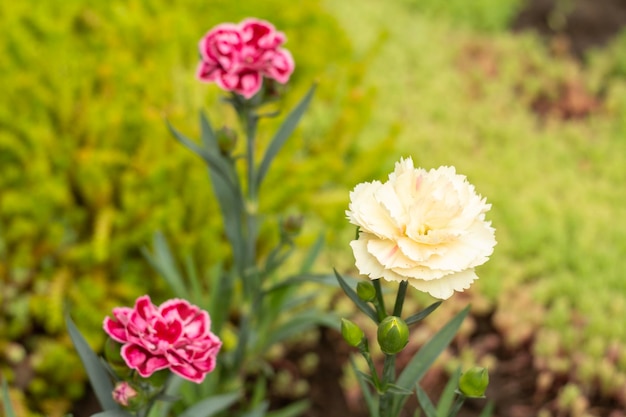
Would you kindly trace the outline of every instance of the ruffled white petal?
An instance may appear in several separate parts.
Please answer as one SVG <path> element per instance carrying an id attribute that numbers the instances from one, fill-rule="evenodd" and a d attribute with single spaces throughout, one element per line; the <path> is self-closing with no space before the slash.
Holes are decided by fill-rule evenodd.
<path id="1" fill-rule="evenodd" d="M 349 209 L 346 214 L 350 222 L 361 228 L 359 239 L 351 243 L 359 272 L 373 279 L 382 278 L 391 281 L 408 280 L 415 288 L 425 291 L 438 298 L 448 298 L 453 292 L 465 290 L 477 277 L 473 268 L 486 262 L 493 251 L 496 241 L 491 223 L 485 220 L 485 214 L 491 207 L 476 191 L 463 175 L 457 174 L 454 167 L 441 167 L 427 171 L 414 167 L 411 157 L 399 160 L 385 184 L 377 181 L 360 184 L 351 192 Z"/>

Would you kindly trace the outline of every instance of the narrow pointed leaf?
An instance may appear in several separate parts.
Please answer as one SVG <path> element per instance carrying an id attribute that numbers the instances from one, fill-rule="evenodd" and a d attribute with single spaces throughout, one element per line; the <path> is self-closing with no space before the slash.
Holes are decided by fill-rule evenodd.
<path id="1" fill-rule="evenodd" d="M 321 252 L 325 241 L 324 234 L 320 233 L 313 246 L 306 256 L 304 261 L 301 266 L 300 273 L 303 274 L 309 273 L 315 261 Z"/>
<path id="2" fill-rule="evenodd" d="M 203 291 L 193 257 L 189 253 L 185 258 L 185 268 L 189 283 L 191 292 L 190 297 L 196 305 L 204 305 L 205 300 L 203 296 L 205 292 Z"/>
<path id="3" fill-rule="evenodd" d="M 183 413 L 179 414 L 179 417 L 210 417 L 220 412 L 225 410 L 240 398 L 240 393 L 237 392 L 231 393 L 214 396 L 205 399 L 195 404 L 184 411 Z"/>
<path id="4" fill-rule="evenodd" d="M 378 317 L 374 309 L 368 304 L 360 299 L 357 294 L 346 282 L 336 270 L 334 270 L 335 275 L 337 280 L 339 284 L 346 294 L 355 304 L 359 309 L 367 315 L 374 321 L 377 323 L 379 322 Z"/>
<path id="5" fill-rule="evenodd" d="M 437 358 L 449 344 L 453 339 L 469 311 L 469 306 L 460 312 L 438 331 L 418 352 L 407 365 L 395 383 L 403 388 L 410 389 L 417 384 Z M 397 415 L 406 400 L 406 397 L 395 397 L 393 404 L 393 415 Z"/>
<path id="6" fill-rule="evenodd" d="M 66 324 L 69 335 L 86 371 L 95 394 L 103 410 L 108 411 L 114 411 L 121 410 L 120 406 L 112 399 L 113 385 L 107 371 L 102 364 L 99 358 L 93 351 L 74 324 L 68 314 L 66 317 Z"/>
<path id="7" fill-rule="evenodd" d="M 2 376 L 2 400 L 4 413 L 5 417 L 16 417 L 10 398 L 8 385 L 6 379 Z"/>
<path id="8" fill-rule="evenodd" d="M 267 417 L 296 417 L 301 415 L 309 409 L 311 404 L 309 400 L 300 400 L 278 410 L 272 411 L 266 414 Z"/>
<path id="9" fill-rule="evenodd" d="M 166 281 L 176 296 L 182 298 L 188 299 L 188 292 L 181 274 L 177 266 L 166 239 L 164 235 L 160 232 L 155 232 L 153 239 L 153 245 L 154 255 L 144 248 L 142 251 L 147 260 L 152 266 Z"/>
<path id="10" fill-rule="evenodd" d="M 91 417 L 132 417 L 134 416 L 130 413 L 124 410 L 118 409 L 120 410 L 109 410 L 97 413 L 92 415 Z"/>
<path id="11" fill-rule="evenodd" d="M 204 112 L 200 112 L 201 136 L 202 142 L 205 148 L 212 152 L 219 153 L 219 146 L 217 142 L 217 138 L 208 118 L 207 117 Z"/>
<path id="12" fill-rule="evenodd" d="M 439 400 L 437 407 L 437 413 L 438 417 L 448 417 L 450 413 L 453 403 L 455 396 L 455 392 L 457 387 L 460 374 L 460 369 L 458 369 L 449 380 L 446 385 Z"/>
<path id="13" fill-rule="evenodd" d="M 435 310 L 442 304 L 441 300 L 432 304 L 425 309 L 409 317 L 404 321 L 409 325 L 416 323 L 424 319 L 425 318 Z"/>
<path id="14" fill-rule="evenodd" d="M 481 413 L 479 417 L 491 417 L 493 413 L 494 405 L 493 401 L 489 401 Z"/>
<path id="15" fill-rule="evenodd" d="M 240 415 L 240 417 L 264 417 L 269 407 L 269 405 L 268 401 L 263 401 L 257 406 L 251 410 Z"/>
<path id="16" fill-rule="evenodd" d="M 378 401 L 374 396 L 366 383 L 370 383 L 374 388 L 375 385 L 369 376 L 363 373 L 357 369 L 356 364 L 353 357 L 351 355 L 350 360 L 351 366 L 357 378 L 357 381 L 361 392 L 368 408 L 370 417 L 379 417 Z"/>
<path id="17" fill-rule="evenodd" d="M 438 417 L 437 412 L 426 392 L 417 384 L 416 389 L 417 398 L 421 408 L 425 413 L 427 417 Z"/>
<path id="18" fill-rule="evenodd" d="M 306 110 L 313 96 L 316 87 L 315 83 L 300 102 L 288 116 L 278 130 L 272 140 L 267 149 L 259 168 L 256 183 L 256 189 L 260 189 L 263 180 L 268 171 L 273 160 L 289 137 L 293 132 L 302 116 Z"/>
<path id="19" fill-rule="evenodd" d="M 171 125 L 168 121 L 167 123 L 168 127 L 173 136 L 186 147 L 204 160 L 206 164 L 229 184 L 233 184 L 234 180 L 232 176 L 232 171 L 227 162 L 218 154 L 203 149 L 195 142 L 185 136 Z"/>
<path id="20" fill-rule="evenodd" d="M 207 118 L 201 113 L 201 132 L 202 140 L 206 148 L 207 154 L 212 155 L 220 162 L 217 165 L 208 163 L 209 173 L 214 192 L 219 204 L 221 214 L 224 221 L 225 232 L 232 249 L 235 265 L 243 265 L 243 261 L 242 257 L 245 252 L 245 246 L 243 238 L 242 217 L 244 209 L 240 186 L 237 178 L 237 174 L 230 160 L 220 154 L 219 148 L 215 134 Z M 224 170 L 229 174 L 224 176 L 220 170 Z"/>

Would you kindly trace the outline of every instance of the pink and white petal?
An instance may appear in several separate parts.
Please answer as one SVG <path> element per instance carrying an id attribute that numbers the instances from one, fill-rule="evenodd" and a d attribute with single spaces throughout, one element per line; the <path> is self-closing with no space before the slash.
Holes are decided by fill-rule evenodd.
<path id="1" fill-rule="evenodd" d="M 133 369 L 137 369 L 140 365 L 146 361 L 149 356 L 149 352 L 135 344 L 124 344 L 121 349 L 121 355 L 124 360 L 129 368 Z"/>
<path id="2" fill-rule="evenodd" d="M 124 343 L 128 341 L 128 338 L 126 326 L 123 325 L 107 316 L 103 322 L 103 328 L 106 333 L 113 339 L 121 343 Z"/>
<path id="3" fill-rule="evenodd" d="M 184 332 L 185 336 L 191 339 L 195 339 L 203 337 L 209 333 L 210 327 L 210 317 L 206 311 L 201 311 L 194 317 L 189 320 L 184 326 Z"/>
<path id="4" fill-rule="evenodd" d="M 233 45 L 238 44 L 241 40 L 238 26 L 230 23 L 224 23 L 213 27 L 199 42 L 199 50 L 203 59 L 208 60 L 215 59 L 215 51 L 217 48 L 216 44 L 220 42 L 223 43 L 229 43 Z"/>
<path id="5" fill-rule="evenodd" d="M 132 309 L 128 307 L 115 307 L 112 311 L 113 315 L 117 321 L 118 321 L 122 324 L 124 324 L 128 323 L 129 318 L 132 313 Z"/>
<path id="6" fill-rule="evenodd" d="M 262 78 L 261 74 L 258 72 L 248 72 L 240 75 L 240 80 L 239 85 L 238 92 L 247 99 L 249 99 L 255 95 L 261 88 Z"/>
<path id="7" fill-rule="evenodd" d="M 462 272 L 450 274 L 439 279 L 426 281 L 417 279 L 410 279 L 409 284 L 418 290 L 429 293 L 433 297 L 446 300 L 453 295 L 455 291 L 462 292 L 470 287 L 471 283 L 478 278 L 473 269 L 462 271 Z"/>
<path id="8" fill-rule="evenodd" d="M 213 63 L 207 62 L 202 60 L 197 67 L 196 74 L 197 78 L 201 81 L 208 82 L 215 82 L 220 77 L 223 72 L 219 66 Z"/>
<path id="9" fill-rule="evenodd" d="M 151 375 L 155 372 L 166 368 L 170 366 L 169 362 L 167 361 L 165 357 L 161 356 L 149 356 L 145 362 L 136 368 L 139 374 L 143 377 L 147 377 Z"/>
<path id="10" fill-rule="evenodd" d="M 227 91 L 236 91 L 240 82 L 240 77 L 238 73 L 233 73 L 221 72 L 218 77 L 215 81 L 219 87 Z"/>
<path id="11" fill-rule="evenodd" d="M 133 314 L 131 314 L 131 321 L 138 318 L 142 319 L 147 322 L 151 322 L 149 321 L 159 313 L 156 307 L 151 301 L 149 295 L 145 295 L 140 297 L 136 300 L 135 305 L 133 310 Z"/>
<path id="12" fill-rule="evenodd" d="M 191 305 L 187 300 L 174 298 L 166 301 L 159 306 L 159 311 L 162 317 L 168 320 L 176 320 L 187 321 L 191 317 L 195 316 L 199 310 L 198 307 Z"/>
<path id="13" fill-rule="evenodd" d="M 295 68 L 295 63 L 290 52 L 284 49 L 280 49 L 273 54 L 269 67 L 265 70 L 268 76 L 283 84 L 287 83 Z"/>
<path id="14" fill-rule="evenodd" d="M 199 370 L 206 373 L 212 372 L 215 368 L 216 364 L 216 356 L 214 355 L 210 355 L 206 357 L 201 359 L 197 359 L 193 361 L 194 366 Z"/>
<path id="15" fill-rule="evenodd" d="M 201 383 L 204 379 L 206 374 L 193 366 L 189 364 L 185 364 L 183 365 L 179 365 L 171 366 L 170 370 L 181 377 L 189 380 L 196 383 Z"/>
<path id="16" fill-rule="evenodd" d="M 155 332 L 153 337 L 157 339 L 160 342 L 164 342 L 168 345 L 174 344 L 183 334 L 183 323 L 178 319 L 170 322 L 166 322 L 163 320 L 157 320 L 154 324 L 153 328 Z"/>

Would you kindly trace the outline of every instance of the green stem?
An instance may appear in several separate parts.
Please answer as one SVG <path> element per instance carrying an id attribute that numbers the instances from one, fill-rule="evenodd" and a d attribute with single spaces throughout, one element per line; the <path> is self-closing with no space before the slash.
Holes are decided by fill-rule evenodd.
<path id="1" fill-rule="evenodd" d="M 369 352 L 369 348 L 367 344 L 367 340 L 365 340 L 365 343 L 360 346 L 359 350 L 361 354 L 366 361 L 368 365 L 371 375 L 372 380 L 377 390 L 380 391 L 383 387 L 379 378 L 373 361 Z"/>
<path id="2" fill-rule="evenodd" d="M 405 280 L 400 283 L 394 307 L 393 314 L 393 315 L 397 317 L 401 317 L 402 308 L 406 293 L 408 284 L 408 280 Z"/>
<path id="3" fill-rule="evenodd" d="M 461 394 L 458 394 L 453 405 L 449 414 L 448 413 L 448 417 L 455 417 L 458 413 L 460 410 L 466 399 L 465 395 Z"/>
<path id="4" fill-rule="evenodd" d="M 395 382 L 395 372 L 396 354 L 392 355 L 385 355 L 385 358 L 383 368 L 382 381 L 383 393 L 379 405 L 379 417 L 391 417 L 393 400 L 393 393 L 388 391 L 388 384 Z"/>
<path id="5" fill-rule="evenodd" d="M 373 303 L 377 311 L 378 317 L 379 322 L 383 320 L 387 315 L 385 307 L 384 300 L 380 283 L 380 279 L 373 280 L 373 285 L 375 289 L 376 293 L 376 297 Z"/>

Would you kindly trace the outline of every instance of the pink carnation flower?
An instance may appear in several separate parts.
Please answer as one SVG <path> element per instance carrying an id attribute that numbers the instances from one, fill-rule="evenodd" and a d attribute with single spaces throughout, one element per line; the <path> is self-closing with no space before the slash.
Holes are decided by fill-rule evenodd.
<path id="1" fill-rule="evenodd" d="M 212 29 L 200 40 L 199 47 L 202 60 L 198 66 L 197 75 L 201 81 L 214 82 L 224 90 L 235 92 L 249 99 L 257 93 L 261 87 L 263 77 L 274 79 L 280 83 L 286 83 L 294 69 L 295 65 L 292 57 L 289 51 L 280 47 L 287 40 L 282 32 L 276 31 L 273 25 L 265 21 L 251 18 L 243 21 L 237 25 L 229 23 L 220 24 Z"/>
<path id="2" fill-rule="evenodd" d="M 137 298 L 134 308 L 118 307 L 113 309 L 113 318 L 109 317 L 104 318 L 103 328 L 110 337 L 122 344 L 121 355 L 129 367 L 136 370 L 143 377 L 147 377 L 156 371 L 168 368 L 177 375 L 197 383 L 202 382 L 206 374 L 215 368 L 217 355 L 222 344 L 219 338 L 210 331 L 210 318 L 207 312 L 184 300 L 178 299 L 169 300 L 157 307 L 151 301 L 148 295 Z"/>

